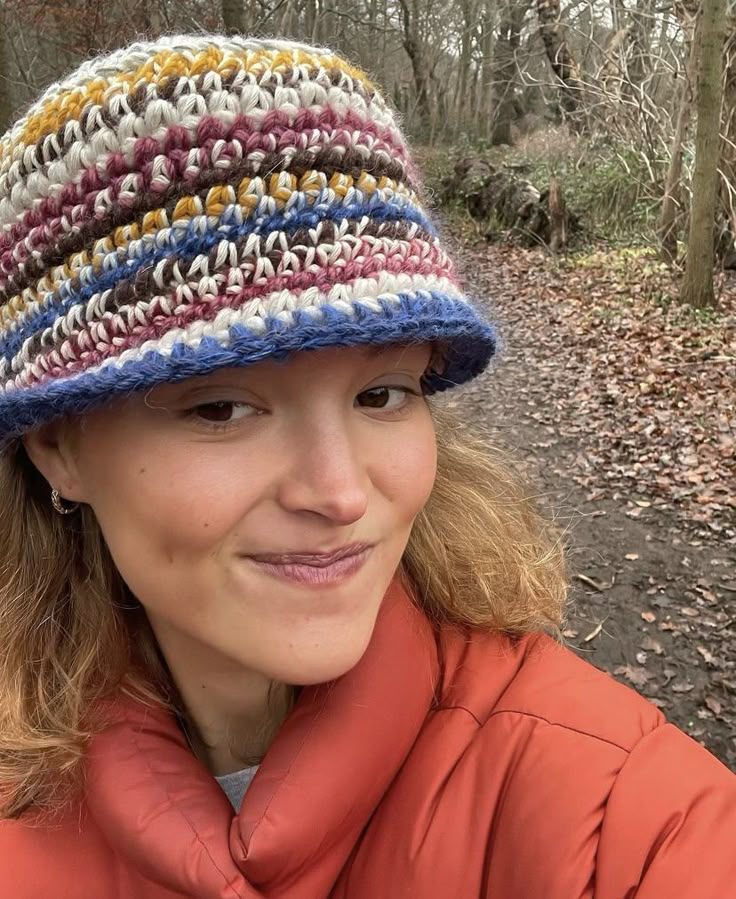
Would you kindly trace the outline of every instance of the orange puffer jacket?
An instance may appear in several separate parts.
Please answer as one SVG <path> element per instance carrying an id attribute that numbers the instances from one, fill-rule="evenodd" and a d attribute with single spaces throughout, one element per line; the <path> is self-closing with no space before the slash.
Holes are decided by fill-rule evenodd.
<path id="1" fill-rule="evenodd" d="M 287 899 L 583 899 L 723 899 L 736 895 L 736 777 L 692 740 L 665 722 L 659 710 L 543 635 L 514 642 L 501 636 L 444 629 L 437 635 L 398 586 L 386 596 L 370 647 L 356 668 L 334 683 L 306 689 L 272 745 L 236 816 L 218 783 L 192 755 L 173 718 L 127 701 L 116 704 L 119 721 L 94 740 L 89 751 L 86 797 L 59 823 L 34 826 L 28 818 L 0 823 L 0 896 L 4 899 L 162 899 L 250 899 L 256 897 Z"/>

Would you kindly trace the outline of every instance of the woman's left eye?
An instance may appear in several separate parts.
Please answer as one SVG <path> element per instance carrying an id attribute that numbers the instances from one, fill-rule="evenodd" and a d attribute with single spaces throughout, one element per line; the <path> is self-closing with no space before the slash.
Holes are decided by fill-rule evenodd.
<path id="1" fill-rule="evenodd" d="M 192 410 L 192 414 L 201 420 L 211 424 L 228 424 L 257 413 L 256 409 L 250 404 L 231 401 L 218 401 L 199 405 Z"/>
<path id="2" fill-rule="evenodd" d="M 395 411 L 404 407 L 408 400 L 410 395 L 417 395 L 408 388 L 398 387 L 375 387 L 362 392 L 358 396 L 356 402 L 363 407 L 368 408 L 373 408 L 390 411 Z"/>

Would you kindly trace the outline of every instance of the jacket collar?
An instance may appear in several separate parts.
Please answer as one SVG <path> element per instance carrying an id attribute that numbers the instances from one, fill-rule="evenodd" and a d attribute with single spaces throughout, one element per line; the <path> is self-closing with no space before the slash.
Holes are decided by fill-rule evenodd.
<path id="1" fill-rule="evenodd" d="M 115 704 L 116 722 L 93 739 L 88 754 L 87 801 L 90 811 L 112 846 L 149 877 L 167 888 L 204 899 L 268 896 L 308 899 L 327 895 L 364 828 L 410 750 L 432 704 L 439 670 L 434 630 L 396 580 L 384 599 L 368 649 L 356 667 L 337 681 L 303 689 L 295 707 L 276 736 L 246 795 L 239 815 L 233 817 L 232 807 L 214 778 L 192 754 L 173 716 L 121 698 Z"/>

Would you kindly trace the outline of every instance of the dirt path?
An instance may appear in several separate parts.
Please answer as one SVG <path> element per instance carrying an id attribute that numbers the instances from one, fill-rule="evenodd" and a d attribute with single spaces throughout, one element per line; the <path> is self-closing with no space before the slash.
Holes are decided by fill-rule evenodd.
<path id="1" fill-rule="evenodd" d="M 540 316 L 539 299 L 529 285 L 542 276 L 549 296 L 550 272 L 539 273 L 544 257 L 530 252 L 526 267 L 519 267 L 520 251 L 468 241 L 454 247 L 475 296 L 490 296 L 505 346 L 492 374 L 458 393 L 452 401 L 488 428 L 495 442 L 512 449 L 528 468 L 548 505 L 567 529 L 574 577 L 573 604 L 565 637 L 575 651 L 639 691 L 656 704 L 672 720 L 736 771 L 736 550 L 727 507 L 720 524 L 705 528 L 663 497 L 652 498 L 639 484 L 614 477 L 617 456 L 601 459 L 600 429 L 586 427 L 580 416 L 596 416 L 588 404 L 607 401 L 606 397 L 589 397 L 583 410 L 567 365 L 576 340 L 570 319 L 556 314 L 555 308 Z M 559 291 L 565 293 L 564 272 L 559 272 Z M 632 440 L 646 444 L 646 429 Z"/>

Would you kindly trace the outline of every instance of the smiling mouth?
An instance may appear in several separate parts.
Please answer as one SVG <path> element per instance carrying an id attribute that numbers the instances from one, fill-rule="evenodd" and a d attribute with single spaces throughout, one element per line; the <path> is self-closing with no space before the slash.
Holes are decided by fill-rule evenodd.
<path id="1" fill-rule="evenodd" d="M 314 553 L 308 552 L 273 554 L 254 554 L 249 556 L 253 561 L 276 565 L 307 565 L 315 567 L 328 567 L 336 562 L 353 556 L 357 556 L 371 548 L 372 544 L 362 543 L 355 543 L 332 551 L 328 553 Z"/>
<path id="2" fill-rule="evenodd" d="M 325 553 L 314 553 L 308 552 L 273 554 L 256 554 L 248 556 L 263 572 L 276 577 L 304 584 L 320 586 L 341 582 L 353 575 L 361 568 L 373 549 L 373 544 L 360 543 L 347 546 Z"/>

